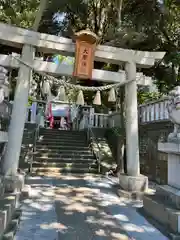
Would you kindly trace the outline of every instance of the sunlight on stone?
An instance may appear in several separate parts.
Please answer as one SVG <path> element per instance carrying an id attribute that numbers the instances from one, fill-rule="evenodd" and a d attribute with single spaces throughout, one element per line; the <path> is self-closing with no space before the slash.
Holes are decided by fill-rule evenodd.
<path id="1" fill-rule="evenodd" d="M 144 225 L 141 226 L 145 231 L 150 232 L 152 233 L 156 231 L 156 229 L 152 227 Z"/>
<path id="2" fill-rule="evenodd" d="M 155 189 L 148 188 L 147 193 L 151 195 L 154 195 L 156 191 Z"/>
<path id="3" fill-rule="evenodd" d="M 55 200 L 58 200 L 66 204 L 70 204 L 69 203 L 70 200 L 68 196 L 60 195 L 61 194 L 55 196 Z"/>
<path id="4" fill-rule="evenodd" d="M 72 176 L 68 174 L 63 176 L 62 174 L 60 177 L 61 179 L 66 180 L 78 180 L 79 179 L 78 176 Z"/>
<path id="5" fill-rule="evenodd" d="M 103 225 L 101 226 L 106 226 L 111 227 L 109 226 L 115 227 L 116 226 L 115 222 L 111 221 L 112 220 L 101 219 L 99 221 L 98 219 L 98 224 Z"/>
<path id="6" fill-rule="evenodd" d="M 79 201 L 83 203 L 90 203 L 93 201 L 89 199 L 81 196 L 74 196 L 76 197 L 72 197 L 72 200 L 76 202 L 77 201 Z"/>
<path id="7" fill-rule="evenodd" d="M 88 175 L 87 174 L 82 178 L 87 181 L 94 180 L 96 179 L 96 176 Z"/>
<path id="8" fill-rule="evenodd" d="M 143 207 L 143 203 L 144 202 L 140 201 L 136 203 L 131 205 L 132 207 L 137 208 L 142 208 Z"/>
<path id="9" fill-rule="evenodd" d="M 120 206 L 126 207 L 128 205 L 126 203 L 120 202 L 119 205 Z"/>
<path id="10" fill-rule="evenodd" d="M 30 217 L 22 216 L 21 217 L 21 221 L 28 220 L 30 220 Z"/>
<path id="11" fill-rule="evenodd" d="M 86 220 L 87 223 L 96 223 L 98 221 L 93 217 L 95 216 L 88 216 Z"/>
<path id="12" fill-rule="evenodd" d="M 43 205 L 39 203 L 31 203 L 30 206 L 31 207 L 38 209 L 41 211 L 48 211 L 52 209 L 53 209 L 53 205 L 47 204 L 43 204 Z"/>
<path id="13" fill-rule="evenodd" d="M 12 200 L 16 198 L 13 196 L 9 196 L 4 198 L 6 199 L 4 200 Z"/>
<path id="14" fill-rule="evenodd" d="M 92 216 L 88 216 L 90 217 L 87 217 L 86 221 L 87 223 L 96 224 L 107 227 L 116 227 L 117 225 L 116 223 L 111 220 L 109 220 L 104 218 L 98 219 L 96 219 Z"/>
<path id="15" fill-rule="evenodd" d="M 56 190 L 56 194 L 61 193 L 71 193 L 72 191 L 72 189 L 68 188 L 63 188 Z"/>
<path id="16" fill-rule="evenodd" d="M 111 188 L 112 188 L 112 185 L 111 185 L 107 183 L 97 183 L 91 182 L 88 184 L 94 186 L 98 187 Z"/>
<path id="17" fill-rule="evenodd" d="M 143 229 L 143 228 L 133 224 L 129 223 L 125 224 L 123 224 L 123 228 L 127 231 L 133 232 L 137 232 L 142 233 L 146 231 Z"/>
<path id="18" fill-rule="evenodd" d="M 23 215 L 28 216 L 32 216 L 36 215 L 36 212 L 27 212 L 23 211 Z"/>
<path id="19" fill-rule="evenodd" d="M 51 201 L 49 198 L 45 197 L 41 197 L 41 201 L 42 203 L 46 202 L 46 203 Z"/>
<path id="20" fill-rule="evenodd" d="M 82 213 L 86 213 L 88 211 L 97 211 L 98 209 L 92 206 L 85 206 L 81 204 L 77 203 L 75 203 L 66 207 L 65 208 L 66 212 L 68 210 L 73 211 L 77 211 Z"/>
<path id="21" fill-rule="evenodd" d="M 41 224 L 40 227 L 42 229 L 54 229 L 65 230 L 69 228 L 64 225 L 60 223 L 54 222 L 55 223 L 47 224 Z"/>
<path id="22" fill-rule="evenodd" d="M 74 191 L 79 192 L 83 192 L 84 194 L 93 192 L 96 193 L 100 192 L 100 190 L 98 189 L 93 189 L 85 187 L 80 187 L 76 189 L 74 189 Z"/>
<path id="23" fill-rule="evenodd" d="M 106 235 L 104 230 L 102 229 L 98 229 L 100 230 L 95 231 L 95 233 L 98 237 L 99 236 L 105 237 Z"/>
<path id="24" fill-rule="evenodd" d="M 43 153 L 41 156 L 41 158 L 47 158 L 49 154 L 48 155 L 48 151 L 47 153 Z"/>
<path id="25" fill-rule="evenodd" d="M 130 219 L 126 216 L 122 214 L 118 214 L 113 216 L 115 217 L 115 218 L 121 221 L 128 222 L 129 220 Z"/>
<path id="26" fill-rule="evenodd" d="M 65 211 L 65 214 L 68 215 L 73 215 L 73 212 L 69 211 Z"/>
<path id="27" fill-rule="evenodd" d="M 42 192 L 42 195 L 47 196 L 54 196 L 55 195 L 54 191 L 50 190 L 48 191 Z"/>
<path id="28" fill-rule="evenodd" d="M 26 199 L 25 198 L 24 203 L 28 204 L 32 203 L 32 200 L 30 199 Z"/>
<path id="29" fill-rule="evenodd" d="M 101 201 L 99 204 L 100 206 L 105 207 L 113 204 L 111 203 L 113 202 L 107 201 Z"/>
<path id="30" fill-rule="evenodd" d="M 123 234 L 117 233 L 113 233 L 115 232 L 111 233 L 111 236 L 114 238 L 111 240 L 129 240 L 129 237 Z"/>

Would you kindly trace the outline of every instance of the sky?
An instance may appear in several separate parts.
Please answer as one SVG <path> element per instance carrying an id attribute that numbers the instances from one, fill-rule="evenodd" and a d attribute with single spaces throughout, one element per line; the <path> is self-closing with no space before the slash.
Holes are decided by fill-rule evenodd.
<path id="1" fill-rule="evenodd" d="M 59 22 L 62 22 L 64 20 L 65 14 L 66 13 L 59 13 L 55 14 L 55 20 Z"/>

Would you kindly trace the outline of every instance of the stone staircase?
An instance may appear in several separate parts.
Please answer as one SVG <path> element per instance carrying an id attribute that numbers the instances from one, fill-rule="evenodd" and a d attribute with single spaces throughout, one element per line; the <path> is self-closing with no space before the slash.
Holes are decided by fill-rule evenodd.
<path id="1" fill-rule="evenodd" d="M 36 150 L 33 165 L 33 172 L 37 174 L 38 173 L 48 172 L 61 173 L 97 173 L 97 165 L 95 157 L 89 147 L 86 138 L 85 132 L 75 131 L 70 131 L 51 129 L 40 129 L 40 137 L 36 145 Z"/>

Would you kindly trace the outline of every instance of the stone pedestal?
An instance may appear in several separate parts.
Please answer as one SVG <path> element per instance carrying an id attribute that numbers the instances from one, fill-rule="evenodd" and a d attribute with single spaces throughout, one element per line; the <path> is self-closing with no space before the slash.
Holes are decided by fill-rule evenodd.
<path id="1" fill-rule="evenodd" d="M 180 189 L 180 143 L 171 142 L 169 143 L 159 143 L 158 146 L 158 150 L 168 153 L 168 185 L 169 185 L 178 189 Z"/>
<path id="2" fill-rule="evenodd" d="M 119 181 L 120 189 L 118 189 L 118 195 L 121 196 L 132 199 L 142 199 L 144 192 L 146 192 L 148 188 L 148 177 L 147 177 L 143 175 L 135 176 L 131 176 L 124 174 L 121 173 L 119 176 Z"/>
<path id="3" fill-rule="evenodd" d="M 148 177 L 144 176 L 145 175 L 141 175 L 134 177 L 136 176 L 129 176 L 125 174 L 120 174 L 119 177 L 119 183 L 122 189 L 123 189 L 130 192 L 143 192 L 147 190 L 148 186 Z"/>
<path id="4" fill-rule="evenodd" d="M 8 193 L 12 193 L 21 192 L 22 188 L 23 190 L 25 177 L 23 174 L 19 174 L 15 176 L 14 175 L 12 176 L 8 176 L 4 177 L 4 184 L 5 192 Z"/>
<path id="5" fill-rule="evenodd" d="M 168 185 L 157 186 L 156 194 L 152 196 L 144 196 L 143 202 L 145 211 L 159 222 L 167 226 L 169 232 L 172 232 L 179 237 L 176 239 L 180 239 L 180 183 L 180 143 L 176 142 L 167 142 L 163 143 L 158 143 L 158 150 L 164 152 L 168 153 Z"/>

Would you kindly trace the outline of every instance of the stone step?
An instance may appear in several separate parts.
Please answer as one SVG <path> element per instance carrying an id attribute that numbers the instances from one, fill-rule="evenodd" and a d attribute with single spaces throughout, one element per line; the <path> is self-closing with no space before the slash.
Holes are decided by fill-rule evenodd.
<path id="1" fill-rule="evenodd" d="M 74 155 L 87 154 L 91 154 L 92 156 L 92 151 L 88 149 L 87 150 L 83 150 L 83 151 L 80 149 L 76 150 L 66 149 L 62 149 L 56 148 L 58 149 L 52 149 L 50 150 L 46 148 L 42 149 L 39 149 L 39 146 L 38 149 L 36 152 L 39 153 L 45 153 L 49 152 L 53 154 L 71 154 L 69 155 L 74 154 Z"/>
<path id="2" fill-rule="evenodd" d="M 48 152 L 44 153 L 37 152 L 34 154 L 36 157 L 45 158 L 55 158 L 53 157 L 57 158 L 61 159 L 61 158 L 80 159 L 94 159 L 94 155 L 91 153 L 87 153 L 83 154 L 79 153 L 80 154 L 68 153 L 69 152 L 65 153 L 54 153 L 46 151 Z"/>
<path id="3" fill-rule="evenodd" d="M 38 174 L 45 173 L 50 173 L 48 174 L 52 173 L 55 174 L 59 173 L 57 174 L 64 173 L 97 173 L 97 169 L 91 168 L 93 169 L 89 168 L 78 168 L 80 169 L 74 168 L 69 169 L 61 168 L 47 168 L 49 167 L 45 168 L 41 167 L 42 168 L 33 168 L 32 173 L 32 174 L 35 173 L 38 175 Z"/>
<path id="4" fill-rule="evenodd" d="M 74 142 L 65 142 L 61 141 L 63 142 L 58 142 L 54 140 L 55 141 L 38 141 L 36 144 L 37 146 L 42 145 L 46 145 L 48 147 L 54 145 L 60 146 L 64 147 L 65 145 L 70 146 L 77 146 L 82 147 L 87 146 L 87 143 L 79 142 L 78 141 Z"/>
<path id="5" fill-rule="evenodd" d="M 54 135 L 69 136 L 84 136 L 87 134 L 84 132 L 68 131 L 56 130 L 44 131 L 40 130 L 40 135 L 52 135 L 56 136 Z"/>
<path id="6" fill-rule="evenodd" d="M 180 211 L 173 206 L 173 205 L 163 202 L 162 199 L 155 195 L 145 195 L 143 198 L 143 203 L 145 212 L 161 224 L 162 224 L 168 228 L 170 232 L 179 233 L 180 233 Z"/>
<path id="7" fill-rule="evenodd" d="M 57 158 L 53 157 L 55 158 L 49 158 L 51 157 L 47 158 L 36 157 L 35 156 L 34 161 L 43 162 L 53 162 L 60 163 L 58 162 L 69 163 L 74 163 L 72 162 L 79 163 L 91 163 L 96 162 L 96 159 L 94 158 L 81 159 L 79 158 Z"/>
<path id="8" fill-rule="evenodd" d="M 44 128 L 40 128 L 40 131 L 45 132 L 57 132 L 72 133 L 83 133 L 83 131 L 75 130 L 68 130 L 56 129 Z"/>
<path id="9" fill-rule="evenodd" d="M 49 139 L 45 138 L 44 139 L 40 139 L 36 142 L 39 143 L 48 143 L 53 144 L 51 143 L 62 144 L 77 144 L 81 145 L 83 144 L 87 145 L 87 141 L 86 140 L 74 139 L 64 140 L 66 139 L 58 139 L 58 140 L 53 138 Z"/>
<path id="10" fill-rule="evenodd" d="M 60 139 L 58 138 L 63 139 L 86 139 L 87 138 L 86 135 L 66 135 L 52 134 L 41 134 L 38 136 L 45 138 L 49 138 L 47 139 L 51 138 Z"/>
<path id="11" fill-rule="evenodd" d="M 37 151 L 41 149 L 45 149 L 47 152 L 47 148 L 48 150 L 53 149 L 57 149 L 62 150 L 60 149 L 68 150 L 72 150 L 70 151 L 76 150 L 80 150 L 84 151 L 85 150 L 89 150 L 89 147 L 87 146 L 75 146 L 77 145 L 73 146 L 66 145 L 62 146 L 63 145 L 59 146 L 55 144 L 50 145 L 46 144 L 39 144 L 41 143 L 37 144 L 37 148 L 36 146 Z"/>
<path id="12" fill-rule="evenodd" d="M 79 139 L 83 138 L 84 139 L 88 137 L 84 134 L 82 135 L 76 135 L 78 134 L 73 135 L 69 134 L 71 135 L 59 134 L 39 134 L 40 138 L 42 135 L 42 137 L 49 138 L 53 137 L 56 138 L 62 138 L 71 139 L 69 138 L 75 139 Z"/>
<path id="13" fill-rule="evenodd" d="M 63 137 L 67 137 L 68 138 L 73 137 L 77 138 L 78 137 L 86 137 L 86 133 L 80 133 L 76 134 L 72 133 L 62 133 L 61 131 L 59 132 L 40 132 L 40 136 L 48 136 Z"/>
<path id="14" fill-rule="evenodd" d="M 92 162 L 91 163 L 81 162 L 83 163 L 69 162 L 33 162 L 33 168 L 39 168 L 43 167 L 42 168 L 46 167 L 47 168 L 51 168 L 56 167 L 54 168 L 70 169 L 74 168 L 74 169 L 78 168 L 77 169 L 85 168 L 89 169 L 89 168 L 93 169 L 97 169 L 97 164 Z"/>
<path id="15" fill-rule="evenodd" d="M 91 157 L 86 158 L 82 158 L 78 157 L 77 158 L 67 157 L 59 158 L 61 157 L 35 157 L 35 160 L 38 161 L 54 162 L 62 162 L 60 161 L 65 162 L 70 162 L 77 161 L 81 160 L 85 162 L 92 162 L 96 159 L 94 157 L 90 158 Z"/>

